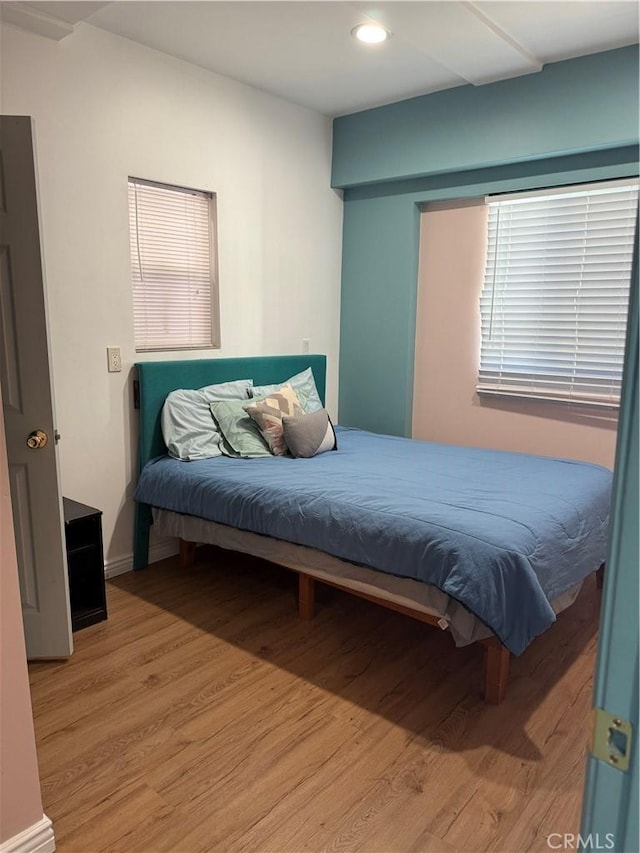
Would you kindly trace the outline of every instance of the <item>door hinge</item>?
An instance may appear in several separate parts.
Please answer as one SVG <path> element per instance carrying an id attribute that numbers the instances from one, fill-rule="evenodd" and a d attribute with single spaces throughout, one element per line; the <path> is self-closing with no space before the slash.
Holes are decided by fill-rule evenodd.
<path id="1" fill-rule="evenodd" d="M 628 771 L 631 752 L 632 726 L 628 720 L 600 708 L 593 708 L 593 734 L 591 748 L 591 752 L 594 757 L 621 771 Z"/>

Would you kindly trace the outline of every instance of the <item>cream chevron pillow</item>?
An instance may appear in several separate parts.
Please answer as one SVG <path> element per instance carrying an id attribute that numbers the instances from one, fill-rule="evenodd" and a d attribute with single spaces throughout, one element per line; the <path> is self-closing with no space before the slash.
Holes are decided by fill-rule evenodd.
<path id="1" fill-rule="evenodd" d="M 286 416 L 294 416 L 302 414 L 303 410 L 297 395 L 290 385 L 284 385 L 279 389 L 263 399 L 244 405 L 243 408 L 257 425 L 263 437 L 266 441 L 273 455 L 280 456 L 286 455 L 287 447 L 283 433 L 282 419 Z"/>

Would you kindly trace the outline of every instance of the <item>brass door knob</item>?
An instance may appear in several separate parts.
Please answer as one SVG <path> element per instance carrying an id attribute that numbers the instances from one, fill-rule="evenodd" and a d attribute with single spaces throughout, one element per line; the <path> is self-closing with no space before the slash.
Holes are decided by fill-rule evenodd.
<path id="1" fill-rule="evenodd" d="M 31 432 L 27 439 L 27 446 L 31 449 L 41 449 L 47 444 L 48 440 L 47 433 L 40 429 Z"/>

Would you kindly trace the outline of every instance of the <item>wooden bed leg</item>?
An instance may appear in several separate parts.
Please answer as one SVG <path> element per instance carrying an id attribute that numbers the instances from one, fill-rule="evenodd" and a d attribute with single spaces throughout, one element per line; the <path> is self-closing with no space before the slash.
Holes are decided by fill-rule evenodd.
<path id="1" fill-rule="evenodd" d="M 596 581 L 597 589 L 602 590 L 604 585 L 605 563 L 602 563 L 596 572 Z"/>
<path id="2" fill-rule="evenodd" d="M 486 702 L 493 704 L 500 704 L 505 699 L 509 672 L 510 652 L 496 637 L 484 641 L 484 698 Z"/>
<path id="3" fill-rule="evenodd" d="M 196 543 L 187 541 L 180 539 L 179 544 L 180 549 L 179 552 L 180 569 L 186 569 L 193 565 L 195 561 L 195 557 Z"/>
<path id="4" fill-rule="evenodd" d="M 315 611 L 315 583 L 313 577 L 299 572 L 298 599 L 298 614 L 301 619 L 308 620 L 314 619 Z"/>

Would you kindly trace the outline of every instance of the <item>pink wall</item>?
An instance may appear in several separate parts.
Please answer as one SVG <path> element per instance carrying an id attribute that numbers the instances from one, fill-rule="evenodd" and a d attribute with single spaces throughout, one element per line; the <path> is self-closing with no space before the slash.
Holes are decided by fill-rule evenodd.
<path id="1" fill-rule="evenodd" d="M 17 569 L 3 419 L 0 415 L 0 844 L 42 820 L 43 815 L 28 678 Z"/>
<path id="2" fill-rule="evenodd" d="M 413 419 L 413 438 L 463 445 L 486 447 L 585 460 L 613 468 L 617 425 L 616 413 L 605 410 L 594 414 L 568 405 L 479 397 L 475 391 L 480 347 L 479 299 L 485 263 L 487 209 L 482 203 L 446 207 L 434 206 L 422 214 L 417 316 Z"/>

